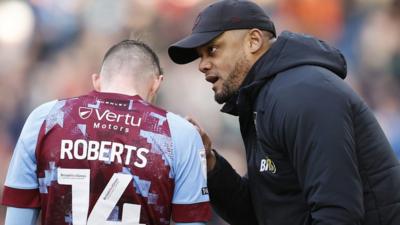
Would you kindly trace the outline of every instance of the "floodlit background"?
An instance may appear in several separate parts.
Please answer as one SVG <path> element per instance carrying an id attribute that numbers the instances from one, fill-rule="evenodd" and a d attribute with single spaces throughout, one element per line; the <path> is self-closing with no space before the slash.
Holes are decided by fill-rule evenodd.
<path id="1" fill-rule="evenodd" d="M 139 38 L 154 48 L 159 55 L 165 72 L 165 80 L 158 99 L 158 105 L 182 115 L 191 115 L 198 119 L 213 138 L 215 148 L 230 161 L 241 174 L 245 173 L 244 151 L 239 131 L 237 118 L 219 113 L 220 106 L 214 102 L 211 88 L 197 68 L 198 61 L 182 66 L 174 65 L 167 56 L 167 47 L 190 32 L 193 22 L 199 11 L 212 1 L 208 0 L 40 0 L 22 1 L 0 0 L 0 183 L 3 184 L 9 161 L 24 121 L 31 110 L 45 101 L 84 94 L 91 90 L 90 74 L 98 72 L 104 52 L 113 44 L 128 38 Z M 311 34 L 327 41 L 341 50 L 345 55 L 349 65 L 349 71 L 347 81 L 365 100 L 374 111 L 398 156 L 400 156 L 400 6 L 400 0 L 257 0 L 275 21 L 278 32 L 288 30 Z M 4 223 L 5 207 L 0 206 L 0 224 Z M 215 215 L 211 225 L 221 225 L 225 224 Z M 1 184 L 0 197 L 3 189 Z"/>

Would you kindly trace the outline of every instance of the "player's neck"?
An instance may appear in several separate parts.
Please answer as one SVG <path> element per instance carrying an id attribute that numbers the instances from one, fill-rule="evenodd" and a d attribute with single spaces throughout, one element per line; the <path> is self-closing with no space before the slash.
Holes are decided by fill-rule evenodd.
<path id="1" fill-rule="evenodd" d="M 105 87 L 101 88 L 100 92 L 109 93 L 114 93 L 126 95 L 131 96 L 138 95 L 144 98 L 146 97 L 145 93 L 141 93 L 141 92 L 132 88 L 125 88 L 120 86 L 118 87 L 107 86 L 109 87 Z"/>

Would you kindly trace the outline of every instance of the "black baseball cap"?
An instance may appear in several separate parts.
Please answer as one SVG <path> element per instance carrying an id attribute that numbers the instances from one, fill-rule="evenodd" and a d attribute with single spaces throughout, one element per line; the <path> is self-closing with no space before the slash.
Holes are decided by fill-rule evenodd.
<path id="1" fill-rule="evenodd" d="M 191 62 L 199 57 L 195 49 L 209 42 L 224 32 L 228 30 L 257 28 L 261 30 L 270 31 L 276 38 L 276 33 L 274 25 L 263 9 L 254 2 L 242 0 L 223 0 L 212 4 L 200 12 L 195 22 L 190 35 L 179 41 L 171 45 L 168 49 L 168 53 L 173 62 L 180 64 L 185 64 Z"/>

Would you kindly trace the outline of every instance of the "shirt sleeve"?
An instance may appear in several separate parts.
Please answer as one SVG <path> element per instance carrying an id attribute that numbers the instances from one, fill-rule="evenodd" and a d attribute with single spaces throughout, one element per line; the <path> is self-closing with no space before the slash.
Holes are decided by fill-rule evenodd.
<path id="1" fill-rule="evenodd" d="M 227 160 L 220 155 L 215 151 L 214 153 L 216 157 L 216 164 L 212 171 L 208 171 L 208 185 L 210 192 L 211 203 L 216 213 L 222 218 L 230 224 L 241 225 L 256 225 L 258 224 L 250 194 L 248 177 L 246 176 L 241 177 L 232 167 Z"/>
<path id="2" fill-rule="evenodd" d="M 206 160 L 204 146 L 200 136 L 196 129 L 188 122 L 182 118 L 172 113 L 168 113 L 167 117 L 170 125 L 170 129 L 173 143 L 173 160 L 172 165 L 175 176 L 175 186 L 172 204 L 172 218 L 174 222 L 184 223 L 201 222 L 207 222 L 211 217 L 211 211 L 207 186 Z"/>
<path id="3" fill-rule="evenodd" d="M 35 208 L 40 207 L 40 200 L 39 198 L 40 194 L 38 188 L 39 186 L 36 171 L 37 166 L 36 161 L 35 152 L 40 129 L 47 114 L 57 101 L 53 101 L 42 105 L 37 108 L 31 113 L 26 121 L 16 145 L 9 167 L 5 183 L 2 202 L 3 205 L 22 208 Z"/>
<path id="4" fill-rule="evenodd" d="M 18 225 L 22 224 L 27 225 L 35 225 L 39 214 L 39 210 L 38 209 L 34 209 L 28 208 L 29 209 L 24 208 L 20 208 L 8 207 L 7 210 L 5 222 L 5 225 Z"/>

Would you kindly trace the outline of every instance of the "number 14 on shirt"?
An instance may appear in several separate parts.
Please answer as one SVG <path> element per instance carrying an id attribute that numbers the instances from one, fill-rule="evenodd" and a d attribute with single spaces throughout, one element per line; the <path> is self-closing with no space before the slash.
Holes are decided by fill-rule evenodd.
<path id="1" fill-rule="evenodd" d="M 73 224 L 76 225 L 145 225 L 139 223 L 140 215 L 140 205 L 131 204 L 125 203 L 123 207 L 122 217 L 122 221 L 107 221 L 108 217 L 132 179 L 132 176 L 128 174 L 114 173 L 94 206 L 94 207 L 88 218 L 90 186 L 90 169 L 69 169 L 59 168 L 57 173 L 59 184 L 68 185 L 72 185 L 72 210 Z"/>

